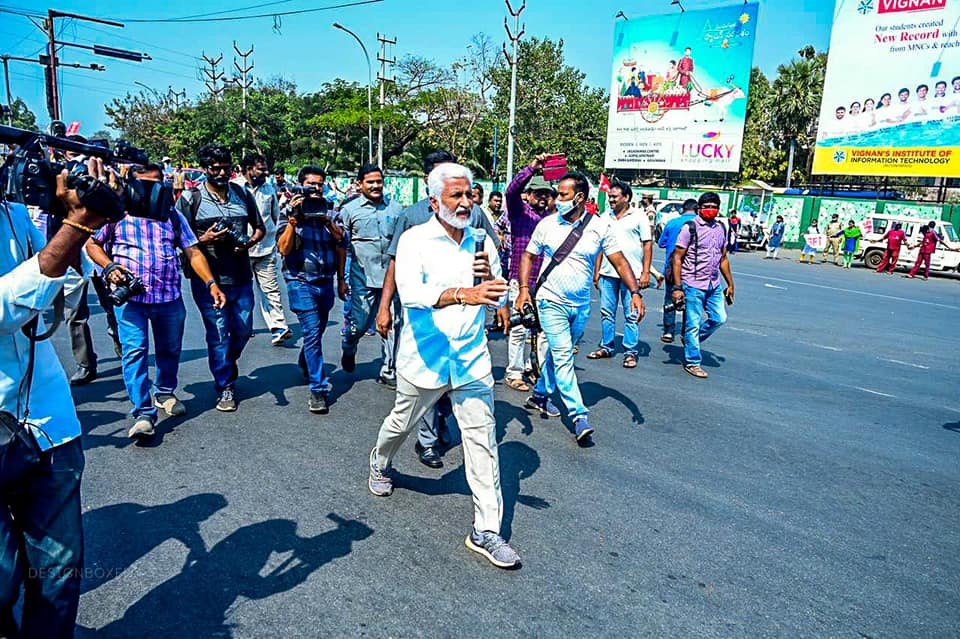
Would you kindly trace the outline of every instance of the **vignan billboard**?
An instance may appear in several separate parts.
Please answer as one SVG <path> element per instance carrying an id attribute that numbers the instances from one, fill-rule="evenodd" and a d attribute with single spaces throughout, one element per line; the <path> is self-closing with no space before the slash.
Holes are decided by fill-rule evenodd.
<path id="1" fill-rule="evenodd" d="M 739 170 L 746 108 L 759 4 L 750 2 L 708 9 L 650 16 L 640 16 L 615 23 L 613 66 L 605 165 L 609 168 L 666 169 L 735 172 Z"/>
<path id="2" fill-rule="evenodd" d="M 960 176 L 960 37 L 958 31 L 960 0 L 837 0 L 813 165 L 814 173 L 889 176 Z"/>

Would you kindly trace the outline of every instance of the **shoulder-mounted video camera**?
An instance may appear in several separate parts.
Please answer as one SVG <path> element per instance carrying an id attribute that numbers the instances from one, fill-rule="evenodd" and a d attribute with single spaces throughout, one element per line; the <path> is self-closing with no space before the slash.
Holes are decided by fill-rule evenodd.
<path id="1" fill-rule="evenodd" d="M 295 217 L 299 220 L 308 220 L 329 217 L 330 213 L 330 204 L 326 198 L 322 197 L 322 188 L 311 185 L 294 185 L 291 189 L 292 193 L 305 196 L 302 201 L 292 212 Z M 317 194 L 321 195 L 317 198 Z"/>
<path id="2" fill-rule="evenodd" d="M 18 147 L 5 160 L 0 171 L 0 184 L 5 199 L 34 206 L 61 218 L 66 213 L 56 194 L 56 177 L 65 169 L 71 168 L 65 160 L 63 153 L 70 152 L 103 159 L 106 163 L 147 164 L 148 158 L 144 151 L 121 140 L 113 150 L 97 144 L 85 144 L 62 137 L 0 125 L 0 143 Z M 67 184 L 70 189 L 75 189 L 83 205 L 111 222 L 116 222 L 127 213 L 136 216 L 162 220 L 168 219 L 173 202 L 169 187 L 162 183 L 135 179 L 120 179 L 118 191 L 92 176 L 71 170 Z"/>

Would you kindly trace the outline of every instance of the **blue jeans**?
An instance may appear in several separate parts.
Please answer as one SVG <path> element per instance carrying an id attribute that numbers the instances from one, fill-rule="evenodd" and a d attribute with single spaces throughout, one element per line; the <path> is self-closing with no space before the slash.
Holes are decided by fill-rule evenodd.
<path id="1" fill-rule="evenodd" d="M 663 334 L 676 335 L 676 311 L 668 312 L 663 312 Z M 676 287 L 668 283 L 665 283 L 664 288 L 664 306 L 670 305 L 673 303 L 672 294 Z"/>
<path id="2" fill-rule="evenodd" d="M 81 439 L 77 438 L 42 453 L 39 464 L 25 474 L 0 496 L 0 636 L 59 638 L 73 638 L 79 598 L 83 559 L 80 486 L 84 463 Z M 20 635 L 12 631 L 12 609 L 23 585 L 24 595 Z"/>
<path id="3" fill-rule="evenodd" d="M 227 304 L 223 309 L 213 308 L 213 299 L 205 285 L 195 278 L 191 278 L 191 288 L 195 302 L 201 314 L 205 330 L 208 349 L 208 362 L 214 381 L 215 388 L 218 394 L 225 389 L 233 387 L 238 377 L 237 363 L 253 331 L 253 315 L 254 299 L 252 282 L 238 285 L 220 285 L 227 299 Z"/>
<path id="4" fill-rule="evenodd" d="M 341 340 L 342 353 L 349 355 L 355 355 L 357 351 L 357 345 L 368 329 L 373 326 L 379 307 L 382 292 L 382 288 L 370 288 L 366 286 L 364 274 L 360 273 L 356 276 L 351 272 L 350 284 L 351 296 L 351 310 L 346 333 Z M 380 371 L 380 376 L 386 379 L 396 379 L 395 363 L 396 349 L 395 331 L 391 330 L 386 339 L 380 338 L 383 361 Z M 398 307 L 394 306 L 394 316 Z"/>
<path id="5" fill-rule="evenodd" d="M 324 371 L 324 363 L 322 349 L 322 338 L 335 298 L 332 280 L 309 283 L 298 280 L 287 280 L 287 286 L 291 311 L 295 313 L 298 319 L 303 337 L 303 353 L 308 372 L 310 392 L 327 394 L 328 379 Z"/>
<path id="6" fill-rule="evenodd" d="M 601 327 L 602 331 L 600 348 L 613 353 L 615 349 L 616 320 L 618 303 L 623 307 L 625 319 L 624 326 L 623 347 L 626 354 L 638 356 L 639 326 L 637 314 L 630 310 L 631 294 L 628 287 L 624 284 L 620 278 L 601 276 L 599 280 L 601 312 Z"/>
<path id="7" fill-rule="evenodd" d="M 588 411 L 583 402 L 575 372 L 573 348 L 582 335 L 590 313 L 590 306 L 573 307 L 546 300 L 538 300 L 537 304 L 541 329 L 541 335 L 547 339 L 548 351 L 541 373 L 533 392 L 535 396 L 546 397 L 558 391 L 571 419 L 587 415 Z"/>
<path id="8" fill-rule="evenodd" d="M 182 297 L 169 302 L 153 304 L 147 304 L 130 301 L 116 308 L 119 338 L 122 345 L 122 369 L 125 386 L 133 407 L 131 414 L 134 418 L 146 415 L 156 421 L 158 411 L 152 400 L 148 363 L 149 345 L 149 323 L 152 327 L 155 354 L 156 376 L 156 393 L 169 394 L 175 392 L 184 330 L 185 310 Z"/>
<path id="9" fill-rule="evenodd" d="M 352 302 L 352 293 L 348 288 L 343 305 L 344 326 L 348 328 L 351 322 Z M 351 268 L 351 259 L 350 252 L 347 251 L 345 266 L 345 273 L 349 276 Z"/>
<path id="10" fill-rule="evenodd" d="M 700 343 L 705 340 L 726 322 L 727 317 L 722 288 L 718 286 L 708 290 L 702 290 L 683 284 L 683 289 L 686 301 L 684 336 L 685 341 L 684 354 L 686 365 L 700 365 L 702 361 Z"/>

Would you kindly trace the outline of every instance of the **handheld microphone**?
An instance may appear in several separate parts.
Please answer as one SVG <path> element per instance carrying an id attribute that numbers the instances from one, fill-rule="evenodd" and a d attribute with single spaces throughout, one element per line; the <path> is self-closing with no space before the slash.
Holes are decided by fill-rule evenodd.
<path id="1" fill-rule="evenodd" d="M 475 247 L 475 256 L 478 256 L 485 251 L 486 230 L 482 228 L 474 228 L 475 240 L 476 240 Z M 475 276 L 473 284 L 475 286 L 479 286 L 483 280 L 479 276 Z"/>

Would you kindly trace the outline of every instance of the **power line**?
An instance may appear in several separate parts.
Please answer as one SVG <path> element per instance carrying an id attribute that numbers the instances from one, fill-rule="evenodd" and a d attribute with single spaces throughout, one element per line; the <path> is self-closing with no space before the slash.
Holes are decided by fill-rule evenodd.
<path id="1" fill-rule="evenodd" d="M 357 0 L 355 1 L 321 7 L 283 12 L 266 13 L 242 16 L 232 16 L 197 18 L 140 19 L 130 18 L 108 18 L 129 23 L 188 23 L 211 22 L 233 21 L 303 14 L 371 4 L 383 2 L 383 0 Z"/>
<path id="2" fill-rule="evenodd" d="M 241 7 L 232 8 L 227 10 L 218 11 L 179 17 L 177 20 L 181 20 L 221 15 L 228 13 L 232 13 L 254 9 L 260 9 L 271 6 L 288 3 L 295 0 L 276 0 L 276 1 Z"/>
<path id="3" fill-rule="evenodd" d="M 113 38 L 124 40 L 149 47 L 155 49 L 178 55 L 196 62 L 203 61 L 199 56 L 191 55 L 182 52 L 158 45 L 154 43 L 136 39 L 129 36 L 116 34 L 87 24 L 80 24 L 79 27 L 104 34 L 109 35 Z M 155 56 L 154 59 L 162 59 Z"/>

